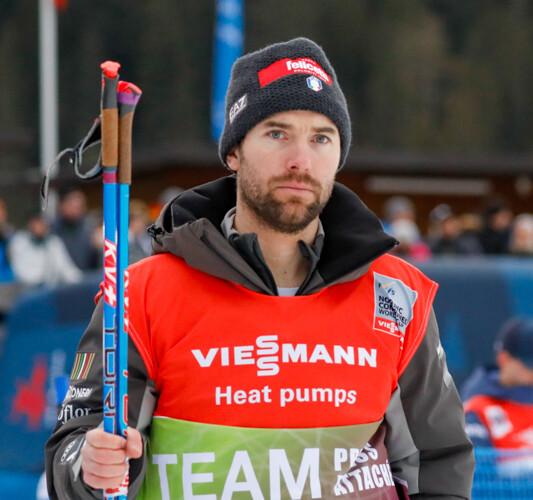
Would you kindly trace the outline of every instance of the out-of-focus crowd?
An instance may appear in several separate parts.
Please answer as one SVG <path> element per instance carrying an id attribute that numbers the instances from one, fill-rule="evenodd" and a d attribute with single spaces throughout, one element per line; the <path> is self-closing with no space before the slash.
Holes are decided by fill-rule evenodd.
<path id="1" fill-rule="evenodd" d="M 88 210 L 86 196 L 80 189 L 74 188 L 60 193 L 56 215 L 50 220 L 43 212 L 35 211 L 27 215 L 25 227 L 17 229 L 10 223 L 5 203 L 0 199 L 0 282 L 16 282 L 32 286 L 77 282 L 82 279 L 84 273 L 99 270 L 102 265 L 103 236 L 101 214 Z M 456 213 L 452 207 L 446 204 L 438 204 L 429 212 L 428 229 L 423 235 L 418 224 L 414 204 L 408 197 L 394 196 L 387 200 L 383 208 L 382 221 L 387 232 L 396 237 L 400 243 L 394 250 L 396 254 L 413 259 L 424 259 L 439 255 L 500 255 L 533 256 L 533 214 L 528 213 L 514 214 L 507 204 L 499 200 L 492 200 L 476 213 Z M 148 204 L 138 199 L 131 199 L 130 206 L 129 244 L 130 264 L 151 254 L 151 241 L 146 229 L 152 223 L 160 208 L 181 190 L 177 187 L 165 190 L 154 204 Z"/>
<path id="2" fill-rule="evenodd" d="M 437 205 L 428 213 L 428 230 L 423 234 L 417 223 L 417 216 L 413 202 L 405 196 L 394 196 L 387 200 L 384 207 L 383 224 L 388 233 L 396 237 L 400 244 L 393 250 L 396 254 L 413 259 L 423 260 L 435 256 L 451 255 L 476 256 L 484 255 L 533 256 L 533 213 L 514 214 L 509 205 L 501 199 L 489 199 L 479 211 L 457 213 L 450 205 L 442 203 Z"/>
<path id="3" fill-rule="evenodd" d="M 10 221 L 5 203 L 0 198 L 0 283 L 18 283 L 25 286 L 54 285 L 65 283 L 74 283 L 80 281 L 86 273 L 99 271 L 103 264 L 103 226 L 101 212 L 89 211 L 86 196 L 79 188 L 73 188 L 60 193 L 56 215 L 51 218 L 38 209 L 28 213 L 25 219 L 24 227 L 16 228 Z M 156 202 L 148 204 L 138 199 L 131 199 L 130 204 L 129 241 L 129 261 L 133 263 L 151 254 L 151 238 L 147 232 L 147 228 L 165 203 L 179 192 L 181 188 L 171 188 L 164 191 Z"/>

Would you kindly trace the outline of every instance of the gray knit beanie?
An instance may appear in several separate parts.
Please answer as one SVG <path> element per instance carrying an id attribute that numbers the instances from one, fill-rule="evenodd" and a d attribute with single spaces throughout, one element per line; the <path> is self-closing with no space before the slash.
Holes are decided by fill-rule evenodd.
<path id="1" fill-rule="evenodd" d="M 351 141 L 351 125 L 345 97 L 339 85 L 334 71 L 324 52 L 317 44 L 306 38 L 297 38 L 286 42 L 275 44 L 237 59 L 233 66 L 226 96 L 224 129 L 219 144 L 219 156 L 226 167 L 226 156 L 233 147 L 241 142 L 249 130 L 263 120 L 276 113 L 293 110 L 310 110 L 326 116 L 337 126 L 340 134 L 341 146 L 339 169 L 344 165 Z"/>

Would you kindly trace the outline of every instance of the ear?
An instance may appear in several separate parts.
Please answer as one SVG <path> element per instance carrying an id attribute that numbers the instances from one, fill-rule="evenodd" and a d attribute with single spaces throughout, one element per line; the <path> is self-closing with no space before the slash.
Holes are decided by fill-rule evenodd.
<path id="1" fill-rule="evenodd" d="M 234 146 L 229 152 L 226 156 L 226 163 L 229 168 L 236 173 L 239 169 L 240 161 L 240 152 L 237 146 Z"/>
<path id="2" fill-rule="evenodd" d="M 498 365 L 498 366 L 501 370 L 503 366 L 505 366 L 512 357 L 507 351 L 501 350 L 503 351 L 498 351 L 496 355 L 496 361 Z"/>

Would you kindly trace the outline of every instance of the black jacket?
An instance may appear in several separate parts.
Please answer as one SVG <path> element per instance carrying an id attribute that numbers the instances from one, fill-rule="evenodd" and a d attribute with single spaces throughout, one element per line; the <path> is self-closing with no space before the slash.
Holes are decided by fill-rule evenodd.
<path id="1" fill-rule="evenodd" d="M 408 482 L 410 498 L 437 498 L 441 499 L 470 498 L 474 464 L 472 445 L 465 433 L 463 408 L 454 384 L 448 372 L 440 343 L 437 324 L 432 311 L 424 339 L 399 381 L 399 385 L 392 395 L 382 426 L 386 428 L 386 443 L 393 474 Z M 183 258 L 189 266 L 264 294 L 276 294 L 275 285 L 264 261 L 255 235 L 242 235 L 229 241 L 222 233 L 220 226 L 226 214 L 235 204 L 235 177 L 229 176 L 184 192 L 166 206 L 152 229 L 154 253 L 169 252 Z M 337 183 L 331 198 L 320 217 L 326 237 L 312 246 L 301 244 L 301 251 L 311 262 L 310 271 L 299 290 L 298 294 L 311 294 L 333 284 L 356 280 L 366 272 L 370 263 L 393 247 L 397 242 L 384 232 L 378 219 L 352 191 Z M 87 330 L 81 340 L 78 351 L 97 353 L 87 379 L 77 384 L 94 390 L 83 400 L 66 400 L 62 406 L 73 405 L 89 409 L 86 416 L 58 422 L 46 447 L 47 477 L 51 499 L 101 498 L 101 492 L 89 489 L 79 477 L 81 464 L 79 453 L 86 431 L 102 423 L 102 306 L 100 302 Z M 155 387 L 134 344 L 130 342 L 129 369 L 129 424 L 147 435 L 156 398 Z M 145 465 L 144 457 L 130 462 L 130 498 L 139 490 Z"/>

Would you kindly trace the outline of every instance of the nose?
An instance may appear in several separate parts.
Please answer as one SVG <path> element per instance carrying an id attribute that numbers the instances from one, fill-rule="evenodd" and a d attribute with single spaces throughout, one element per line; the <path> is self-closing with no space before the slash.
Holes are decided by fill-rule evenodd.
<path id="1" fill-rule="evenodd" d="M 312 151 L 307 141 L 296 141 L 288 147 L 286 165 L 288 170 L 305 172 L 310 171 L 312 159 L 311 157 Z"/>

